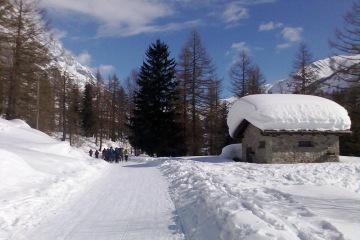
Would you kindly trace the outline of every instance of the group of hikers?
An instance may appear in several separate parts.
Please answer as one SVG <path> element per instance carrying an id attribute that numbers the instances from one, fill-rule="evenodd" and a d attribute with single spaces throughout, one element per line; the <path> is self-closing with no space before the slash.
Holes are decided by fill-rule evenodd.
<path id="1" fill-rule="evenodd" d="M 106 161 L 111 163 L 113 162 L 118 163 L 124 161 L 128 162 L 128 157 L 129 157 L 127 149 L 119 148 L 118 147 L 114 149 L 115 148 L 111 147 L 109 148 L 104 148 L 101 153 L 101 157 Z M 99 158 L 100 153 L 97 149 L 94 153 L 93 150 L 91 149 L 89 150 L 89 154 L 92 158 L 93 154 L 94 154 L 95 158 Z"/>

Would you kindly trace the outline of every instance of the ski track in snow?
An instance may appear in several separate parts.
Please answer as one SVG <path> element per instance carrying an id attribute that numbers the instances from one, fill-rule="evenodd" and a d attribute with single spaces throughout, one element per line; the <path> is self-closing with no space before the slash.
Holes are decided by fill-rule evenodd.
<path id="1" fill-rule="evenodd" d="M 138 163 L 128 162 L 130 163 L 111 166 L 107 172 L 86 191 L 59 210 L 50 217 L 43 219 L 37 227 L 31 230 L 23 232 L 18 232 L 10 239 L 43 240 L 55 239 L 58 240 L 106 239 L 128 240 L 143 239 L 172 240 L 185 239 L 179 226 L 175 208 L 168 192 L 168 186 L 166 180 L 162 175 L 154 163 Z"/>

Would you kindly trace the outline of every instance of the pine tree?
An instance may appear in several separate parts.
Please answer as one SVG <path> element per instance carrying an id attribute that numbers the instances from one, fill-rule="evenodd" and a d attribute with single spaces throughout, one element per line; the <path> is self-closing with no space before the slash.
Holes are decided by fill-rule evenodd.
<path id="1" fill-rule="evenodd" d="M 81 112 L 82 118 L 82 126 L 84 133 L 85 137 L 89 137 L 93 136 L 94 132 L 95 124 L 95 115 L 93 105 L 93 86 L 89 83 L 85 85 L 84 95 L 83 93 L 82 108 Z"/>
<path id="2" fill-rule="evenodd" d="M 191 128 L 190 119 L 189 109 L 190 104 L 189 103 L 190 89 L 189 87 L 192 81 L 191 80 L 192 73 L 191 68 L 191 54 L 189 49 L 185 47 L 182 51 L 179 57 L 179 66 L 177 70 L 178 88 L 180 96 L 178 103 L 178 107 L 180 116 L 180 120 L 182 127 L 182 134 L 185 139 L 185 144 L 187 151 L 192 148 Z"/>
<path id="3" fill-rule="evenodd" d="M 116 93 L 116 121 L 116 133 L 117 139 L 124 141 L 127 134 L 127 128 L 128 124 L 127 113 L 129 101 L 128 103 L 128 97 L 124 88 L 120 85 L 119 88 Z"/>
<path id="4" fill-rule="evenodd" d="M 55 131 L 55 118 L 56 110 L 55 105 L 56 107 L 55 98 L 55 88 L 52 83 L 49 79 L 51 77 L 50 73 L 45 73 L 39 77 L 37 81 L 36 108 L 36 116 L 34 119 L 36 122 L 36 126 L 39 130 L 50 133 Z"/>
<path id="5" fill-rule="evenodd" d="M 205 126 L 206 138 L 205 136 L 206 141 L 206 145 L 207 153 L 211 155 L 216 155 L 220 154 L 222 149 L 225 145 L 226 139 L 226 135 L 227 129 L 226 120 L 227 112 L 224 116 L 224 108 L 225 108 L 224 104 L 220 102 L 221 82 L 215 78 L 216 79 L 212 80 L 208 90 L 207 105 L 205 115 Z"/>
<path id="6" fill-rule="evenodd" d="M 188 148 L 188 152 L 193 155 L 197 155 L 201 153 L 204 140 L 204 133 L 203 114 L 205 106 L 208 88 L 214 75 L 214 67 L 211 59 L 208 55 L 201 41 L 200 34 L 196 31 L 192 31 L 188 40 L 184 47 L 180 56 L 179 72 L 178 76 L 182 90 L 182 103 L 183 112 L 182 121 L 189 121 L 186 133 L 187 142 L 189 143 Z"/>
<path id="7" fill-rule="evenodd" d="M 103 80 L 100 72 L 98 68 L 96 73 L 96 77 L 95 96 L 95 142 L 97 146 L 99 141 L 100 148 L 99 146 L 100 151 L 102 149 L 103 131 L 103 126 L 102 117 L 103 119 L 102 112 L 102 96 Z"/>
<path id="8" fill-rule="evenodd" d="M 128 115 L 128 119 L 132 117 L 133 116 L 133 112 L 135 107 L 134 102 L 135 97 L 135 93 L 138 89 L 137 82 L 138 74 L 137 70 L 132 70 L 129 77 L 126 80 L 125 86 L 126 92 L 127 97 L 128 95 L 128 107 L 127 111 Z"/>
<path id="9" fill-rule="evenodd" d="M 249 71 L 248 91 L 249 94 L 260 94 L 264 93 L 264 86 L 266 81 L 260 69 L 257 65 L 253 65 Z"/>
<path id="10" fill-rule="evenodd" d="M 313 94 L 316 90 L 315 85 L 311 84 L 318 79 L 318 66 L 312 65 L 313 61 L 312 55 L 310 51 L 305 43 L 301 43 L 299 47 L 298 52 L 296 55 L 294 63 L 294 70 L 291 76 L 292 82 L 292 86 L 295 93 L 302 94 Z"/>
<path id="11" fill-rule="evenodd" d="M 360 41 L 359 37 L 360 31 L 360 1 L 355 1 L 350 9 L 343 18 L 344 22 L 342 29 L 337 29 L 335 33 L 335 40 L 330 41 L 330 45 L 336 53 L 337 57 L 331 58 L 331 67 L 334 72 L 329 78 L 335 78 L 348 83 L 349 85 L 347 88 L 341 89 L 337 92 L 333 93 L 331 97 L 346 108 L 352 121 L 352 127 L 351 125 L 352 134 L 350 135 L 340 137 L 340 148 L 341 154 L 359 156 L 360 154 L 360 72 L 359 56 L 360 52 Z M 328 80 L 326 78 L 320 82 Z"/>
<path id="12" fill-rule="evenodd" d="M 6 118 L 11 119 L 17 117 L 22 117 L 30 121 L 29 117 L 35 115 L 32 111 L 37 111 L 33 106 L 36 102 L 33 97 L 36 93 L 37 88 L 36 86 L 39 76 L 39 72 L 42 72 L 44 68 L 49 61 L 49 56 L 47 48 L 45 44 L 40 42 L 40 40 L 46 31 L 46 26 L 42 23 L 45 22 L 43 15 L 38 9 L 36 1 L 14 0 L 12 3 L 13 11 L 9 14 L 4 14 L 8 16 L 7 21 L 3 22 L 6 32 L 1 38 L 5 37 L 11 52 L 11 63 L 8 70 L 9 74 L 8 78 L 7 95 Z"/>
<path id="13" fill-rule="evenodd" d="M 248 55 L 245 50 L 242 50 L 239 54 L 237 61 L 232 65 L 230 71 L 230 75 L 232 87 L 232 91 L 234 95 L 238 97 L 242 97 L 245 96 L 249 94 L 249 85 L 250 73 L 252 69 L 252 66 L 251 61 Z"/>
<path id="14" fill-rule="evenodd" d="M 151 155 L 155 154 L 158 156 L 175 156 L 183 154 L 182 142 L 180 125 L 177 121 L 176 110 L 176 102 L 178 97 L 177 84 L 175 77 L 175 60 L 171 58 L 167 45 L 158 39 L 155 43 L 151 44 L 146 53 L 146 59 L 141 68 L 137 83 L 139 87 L 135 94 L 135 106 L 134 115 L 131 121 L 131 126 L 132 134 L 130 140 L 133 146 L 143 150 Z"/>
<path id="15" fill-rule="evenodd" d="M 358 63 L 360 52 L 360 42 L 359 38 L 360 30 L 360 1 L 355 1 L 350 9 L 343 18 L 344 22 L 344 25 L 342 29 L 337 29 L 335 33 L 335 39 L 330 41 L 330 45 L 335 51 L 338 56 L 337 58 L 332 58 L 331 68 L 333 69 L 334 73 L 331 77 L 335 75 L 340 79 L 348 82 L 351 84 L 353 83 L 357 85 L 360 84 L 360 66 Z"/>
<path id="16" fill-rule="evenodd" d="M 9 64 L 10 64 L 8 60 L 11 59 L 11 49 L 9 43 L 8 36 L 5 30 L 8 23 L 10 17 L 14 10 L 12 6 L 8 0 L 0 0 L 0 113 L 3 114 L 6 108 L 6 100 L 8 85 L 7 87 L 8 81 L 8 74 Z M 5 29 L 1 29 L 2 26 Z"/>
<path id="17" fill-rule="evenodd" d="M 56 108 L 55 111 L 56 120 L 58 129 L 57 130 L 62 133 L 61 141 L 66 141 L 68 130 L 67 113 L 68 109 L 69 93 L 71 84 L 71 80 L 67 73 L 61 72 L 56 68 L 49 69 L 49 71 L 52 88 L 54 92 L 54 100 Z"/>
<path id="18" fill-rule="evenodd" d="M 340 137 L 340 154 L 347 156 L 360 156 L 360 105 L 358 101 L 360 94 L 360 87 L 348 87 L 350 88 L 337 91 L 331 94 L 331 98 L 346 108 L 348 112 L 352 122 L 351 127 L 352 134 L 346 135 Z"/>
<path id="19" fill-rule="evenodd" d="M 117 94 L 119 90 L 120 86 L 119 79 L 115 73 L 109 80 L 109 91 L 111 95 L 111 99 L 110 118 L 110 137 L 112 141 L 116 141 L 117 139 L 116 130 L 117 132 L 117 124 L 116 113 L 118 109 L 117 109 L 119 105 L 117 97 Z"/>
<path id="20" fill-rule="evenodd" d="M 69 122 L 68 127 L 69 125 L 69 141 L 72 146 L 75 142 L 75 138 L 76 136 L 81 134 L 80 129 L 81 131 L 81 94 L 78 86 L 74 84 L 71 88 L 69 95 L 69 108 L 67 112 L 67 121 Z"/>

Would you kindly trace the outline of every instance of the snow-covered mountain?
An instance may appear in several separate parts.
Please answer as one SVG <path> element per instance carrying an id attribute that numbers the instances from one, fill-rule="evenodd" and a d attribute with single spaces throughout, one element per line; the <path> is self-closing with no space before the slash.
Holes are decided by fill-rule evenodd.
<path id="1" fill-rule="evenodd" d="M 311 67 L 316 68 L 319 78 L 313 82 L 317 81 L 321 82 L 320 86 L 320 90 L 324 92 L 332 92 L 337 89 L 347 87 L 348 83 L 343 80 L 349 77 L 345 76 L 341 76 L 335 75 L 334 77 L 334 68 L 336 69 L 337 64 L 341 63 L 341 66 L 346 66 L 346 67 L 350 66 L 354 64 L 360 64 L 360 55 L 356 55 L 352 56 L 336 56 L 319 60 L 311 64 Z M 266 88 L 268 93 L 291 93 L 295 90 L 291 83 L 291 77 L 272 82 L 271 84 L 267 84 Z"/>
<path id="2" fill-rule="evenodd" d="M 72 79 L 77 82 L 78 86 L 84 86 L 86 83 L 95 81 L 95 77 L 93 73 L 91 68 L 83 65 L 72 55 L 72 53 L 65 49 L 62 45 L 58 40 L 53 40 L 49 45 L 49 51 L 52 56 L 53 60 L 51 62 L 49 66 L 59 68 L 60 72 L 65 73 Z"/>
<path id="3" fill-rule="evenodd" d="M 95 81 L 95 77 L 93 72 L 91 68 L 81 64 L 72 53 L 64 48 L 60 40 L 56 39 L 51 35 L 55 35 L 53 30 L 36 35 L 37 40 L 48 48 L 50 55 L 51 61 L 49 65 L 44 68 L 57 68 L 61 73 L 65 73 L 74 81 L 82 88 L 86 83 Z M 25 18 L 29 20 L 34 24 L 38 24 L 40 26 L 39 29 L 43 29 L 41 27 L 44 23 L 36 10 L 33 9 L 29 12 L 28 12 Z M 8 33 L 12 31 L 17 31 L 13 29 L 11 31 L 4 26 L 2 24 L 0 27 L 0 31 L 4 33 Z M 9 16 L 9 12 L 5 12 L 4 15 Z"/>

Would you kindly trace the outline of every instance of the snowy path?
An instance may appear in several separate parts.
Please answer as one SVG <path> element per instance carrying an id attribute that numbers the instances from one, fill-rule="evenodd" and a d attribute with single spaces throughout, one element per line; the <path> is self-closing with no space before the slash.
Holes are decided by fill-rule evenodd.
<path id="1" fill-rule="evenodd" d="M 183 235 L 177 223 L 175 208 L 167 190 L 168 186 L 166 181 L 154 164 L 149 163 L 145 164 L 130 162 L 126 164 L 113 165 L 105 175 L 99 180 L 83 195 L 57 212 L 55 216 L 49 219 L 44 219 L 38 227 L 34 229 L 29 233 L 18 234 L 14 239 L 22 238 L 27 239 L 47 240 L 48 239 L 84 239 L 89 240 L 94 239 L 98 240 L 103 239 L 131 240 L 136 239 L 164 239 L 168 240 L 175 239 L 183 239 Z"/>

